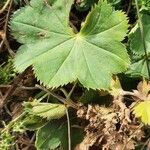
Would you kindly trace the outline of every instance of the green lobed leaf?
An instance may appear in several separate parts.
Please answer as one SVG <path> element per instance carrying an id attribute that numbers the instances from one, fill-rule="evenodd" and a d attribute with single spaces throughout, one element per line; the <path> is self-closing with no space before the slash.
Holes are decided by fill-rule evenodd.
<path id="1" fill-rule="evenodd" d="M 131 76 L 132 77 L 143 77 L 147 79 L 149 79 L 148 71 L 147 66 L 146 60 L 144 59 L 142 59 L 138 61 L 133 63 L 133 65 L 132 63 L 129 69 L 126 73 L 126 74 Z M 148 60 L 148 62 L 150 66 L 150 62 Z"/>
<path id="2" fill-rule="evenodd" d="M 24 105 L 26 107 L 26 111 L 27 111 L 31 114 L 37 116 L 44 117 L 42 118 L 47 118 L 48 120 L 57 119 L 58 119 L 64 116 L 66 112 L 66 108 L 65 105 L 61 104 L 46 103 L 42 103 L 37 101 L 32 101 L 34 102 L 25 102 Z"/>
<path id="3" fill-rule="evenodd" d="M 150 125 L 150 100 L 148 100 L 143 102 L 142 102 L 138 104 L 138 105 L 134 107 L 134 111 L 132 112 L 134 113 L 136 117 L 140 117 L 142 122 L 145 124 L 146 124 Z"/>
<path id="4" fill-rule="evenodd" d="M 138 27 L 134 33 L 133 33 L 131 37 L 130 48 L 133 53 L 139 55 L 145 55 L 142 41 L 141 37 L 140 28 Z M 150 15 L 144 14 L 142 16 L 142 22 L 144 30 L 144 37 L 146 45 L 147 52 L 150 53 Z"/>
<path id="5" fill-rule="evenodd" d="M 67 124 L 62 120 L 53 120 L 55 121 L 50 121 L 43 127 L 37 131 L 36 136 L 36 141 L 35 143 L 37 150 L 51 150 L 55 149 L 59 146 L 61 147 L 60 149 L 64 150 L 68 150 L 68 135 Z M 83 140 L 84 134 L 82 130 L 80 129 L 75 128 L 71 128 L 71 143 L 72 149 Z"/>
<path id="6" fill-rule="evenodd" d="M 48 150 L 52 150 L 58 147 L 61 143 L 61 138 L 63 135 L 64 134 L 63 129 L 64 131 L 64 126 L 63 126 L 61 121 L 58 122 L 56 119 L 55 121 L 51 121 L 49 122 L 43 127 L 37 131 L 36 138 L 35 147 L 36 145 L 37 150 L 44 150 L 44 149 Z M 66 133 L 67 135 L 67 132 Z M 65 136 L 64 137 L 65 139 Z"/>
<path id="7" fill-rule="evenodd" d="M 126 70 L 129 64 L 129 58 L 125 46 L 119 41 L 122 41 L 126 35 L 127 29 L 128 28 L 126 15 L 120 11 L 113 11 L 111 6 L 105 1 L 99 2 L 92 10 L 89 14 L 79 33 L 75 34 L 69 24 L 69 13 L 73 0 L 47 0 L 47 2 L 40 0 L 31 0 L 31 4 L 15 13 L 11 21 L 11 27 L 13 35 L 19 42 L 23 44 L 16 55 L 14 64 L 16 69 L 21 72 L 31 65 L 32 65 L 36 76 L 38 80 L 45 85 L 53 88 L 65 85 L 78 79 L 86 88 L 99 89 L 109 89 L 112 74 L 120 73 Z"/>

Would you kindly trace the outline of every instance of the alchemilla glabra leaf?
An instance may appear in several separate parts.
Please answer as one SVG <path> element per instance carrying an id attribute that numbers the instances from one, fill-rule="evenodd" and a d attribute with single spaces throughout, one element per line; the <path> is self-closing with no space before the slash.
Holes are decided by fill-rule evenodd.
<path id="1" fill-rule="evenodd" d="M 143 77 L 147 79 L 149 79 L 149 76 L 147 66 L 146 59 L 145 58 L 140 60 L 136 62 L 135 62 L 132 64 L 131 65 L 129 69 L 126 73 L 126 74 L 131 76 L 132 77 Z M 150 67 L 150 61 L 148 61 L 149 65 Z"/>
<path id="2" fill-rule="evenodd" d="M 134 54 L 141 55 L 145 55 L 144 49 L 141 37 L 140 28 L 139 26 L 136 31 L 131 35 L 130 44 L 130 48 Z M 144 14 L 142 16 L 142 22 L 144 30 L 144 35 L 146 47 L 148 54 L 150 53 L 150 15 Z"/>
<path id="3" fill-rule="evenodd" d="M 112 75 L 118 73 L 125 71 L 129 64 L 129 58 L 125 46 L 119 41 L 122 41 L 126 35 L 128 24 L 126 16 L 122 11 L 113 11 L 111 6 L 105 1 L 100 1 L 92 10 L 88 15 L 79 33 L 75 34 L 69 24 L 69 13 L 74 0 L 31 0 L 30 5 L 16 12 L 12 18 L 11 23 L 11 27 L 13 35 L 19 42 L 23 44 L 20 48 L 15 58 L 15 68 L 20 72 L 24 71 L 28 66 L 32 65 L 36 76 L 44 85 L 54 88 L 67 84 L 78 79 L 86 88 L 99 89 L 105 89 L 109 88 Z"/>

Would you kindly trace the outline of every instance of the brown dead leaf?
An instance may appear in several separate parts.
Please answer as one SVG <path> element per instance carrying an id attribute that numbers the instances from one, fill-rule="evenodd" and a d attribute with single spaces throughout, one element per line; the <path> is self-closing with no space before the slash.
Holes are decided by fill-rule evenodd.
<path id="1" fill-rule="evenodd" d="M 149 95 L 150 89 L 150 82 L 149 82 L 145 80 L 144 80 L 140 82 L 137 87 L 137 90 L 133 90 L 135 97 L 132 98 L 137 101 L 140 100 L 150 100 L 150 93 Z"/>

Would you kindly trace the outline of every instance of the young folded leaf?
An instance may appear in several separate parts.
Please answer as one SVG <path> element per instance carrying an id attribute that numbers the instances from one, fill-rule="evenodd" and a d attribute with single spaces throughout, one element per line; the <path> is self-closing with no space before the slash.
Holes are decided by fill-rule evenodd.
<path id="1" fill-rule="evenodd" d="M 126 35 L 128 24 L 126 16 L 122 11 L 113 11 L 112 7 L 105 1 L 100 1 L 91 11 L 88 15 L 86 20 L 83 24 L 80 33 L 75 34 L 69 24 L 69 14 L 71 6 L 75 0 L 31 0 L 31 4 L 28 6 L 15 13 L 11 21 L 11 27 L 13 35 L 19 42 L 23 44 L 16 55 L 14 64 L 16 69 L 21 72 L 27 68 L 27 67 L 32 65 L 37 79 L 46 86 L 53 88 L 65 85 L 78 79 L 86 88 L 99 89 L 109 89 L 112 74 L 120 73 L 126 70 L 129 64 L 129 58 L 125 46 L 119 41 L 122 41 Z"/>
<path id="2" fill-rule="evenodd" d="M 33 115 L 42 117 L 43 118 L 47 118 L 49 120 L 58 119 L 64 116 L 66 112 L 66 108 L 65 105 L 61 104 L 46 103 L 42 103 L 37 101 L 32 101 L 34 102 L 25 102 L 24 104 L 26 111 Z"/>

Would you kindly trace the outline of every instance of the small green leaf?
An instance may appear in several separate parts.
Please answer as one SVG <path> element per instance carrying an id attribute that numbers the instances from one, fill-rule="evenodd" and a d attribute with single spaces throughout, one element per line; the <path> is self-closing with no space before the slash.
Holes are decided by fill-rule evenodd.
<path id="1" fill-rule="evenodd" d="M 64 116 L 66 112 L 66 108 L 65 105 L 61 104 L 45 103 L 43 103 L 36 101 L 32 102 L 25 102 L 24 105 L 25 106 L 27 111 L 31 114 L 37 116 L 44 117 L 42 118 L 47 118 L 48 120 L 57 119 L 58 119 Z"/>
<path id="2" fill-rule="evenodd" d="M 82 11 L 86 11 L 92 7 L 97 1 L 98 3 L 98 0 L 82 0 L 78 2 L 75 3 L 77 3 L 76 6 L 77 10 Z"/>
<path id="3" fill-rule="evenodd" d="M 58 147 L 61 143 L 61 138 L 64 137 L 64 138 L 67 137 L 63 134 L 66 134 L 67 136 L 67 131 L 66 133 L 62 130 L 64 130 L 64 126 L 60 120 L 54 120 L 56 121 L 51 121 L 48 123 L 43 127 L 37 131 L 36 138 L 36 143 L 35 143 L 37 150 L 52 150 Z"/>
<path id="4" fill-rule="evenodd" d="M 145 55 L 142 41 L 141 37 L 140 28 L 138 27 L 136 31 L 131 35 L 131 39 L 130 48 L 134 54 L 143 55 Z M 144 37 L 146 45 L 146 50 L 147 48 L 148 53 L 150 53 L 150 15 L 144 14 L 143 14 L 142 18 L 142 22 L 144 30 Z"/>
<path id="5" fill-rule="evenodd" d="M 35 143 L 37 150 L 49 150 L 56 149 L 59 145 L 61 148 L 59 149 L 64 150 L 68 150 L 68 135 L 67 122 L 62 120 L 58 120 L 50 121 L 43 127 L 37 131 L 36 136 L 36 141 Z M 84 131 L 82 129 L 74 128 L 72 126 L 71 131 L 71 143 L 72 149 L 74 149 L 76 145 L 80 143 L 83 139 L 84 135 Z"/>
<path id="6" fill-rule="evenodd" d="M 149 79 L 148 71 L 147 68 L 147 64 L 145 59 L 142 59 L 132 64 L 129 69 L 126 73 L 126 74 L 131 76 L 132 77 L 143 77 L 147 79 Z M 150 67 L 150 63 L 149 61 L 149 65 Z"/>
<path id="7" fill-rule="evenodd" d="M 134 113 L 136 117 L 140 117 L 142 122 L 147 125 L 147 124 L 150 125 L 150 100 L 146 100 L 146 101 L 140 103 L 136 106 L 134 108 L 133 114 Z"/>
<path id="8" fill-rule="evenodd" d="M 28 67 L 32 65 L 38 80 L 48 87 L 54 88 L 65 85 L 78 79 L 86 88 L 99 89 L 109 89 L 112 74 L 120 73 L 126 70 L 129 64 L 129 58 L 125 46 L 119 41 L 122 41 L 126 35 L 128 24 L 126 16 L 122 11 L 113 11 L 112 7 L 105 1 L 100 1 L 92 10 L 88 15 L 86 20 L 83 24 L 80 33 L 75 34 L 69 24 L 69 14 L 71 6 L 74 1 L 72 0 L 47 0 L 46 4 L 44 0 L 31 0 L 30 6 L 28 6 L 15 13 L 11 21 L 11 27 L 13 35 L 21 43 L 23 43 L 15 58 L 15 67 L 20 73 Z"/>
<path id="9" fill-rule="evenodd" d="M 42 118 L 38 116 L 27 114 L 29 115 L 25 117 L 22 121 L 24 126 L 26 130 L 34 131 L 40 128 L 46 124 L 47 122 L 47 120 Z"/>

